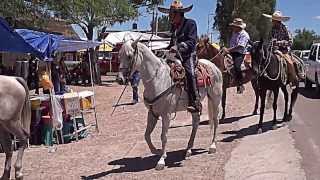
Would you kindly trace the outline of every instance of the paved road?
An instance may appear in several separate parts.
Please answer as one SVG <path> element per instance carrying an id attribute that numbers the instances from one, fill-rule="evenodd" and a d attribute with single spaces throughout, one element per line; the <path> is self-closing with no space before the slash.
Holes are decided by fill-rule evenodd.
<path id="1" fill-rule="evenodd" d="M 301 93 L 298 98 L 294 111 L 294 120 L 290 124 L 290 128 L 296 143 L 296 147 L 301 153 L 303 159 L 302 161 L 302 165 L 307 175 L 307 179 L 314 180 L 319 180 L 320 178 L 320 130 L 320 93 L 316 93 L 315 89 L 307 90 L 301 87 Z"/>

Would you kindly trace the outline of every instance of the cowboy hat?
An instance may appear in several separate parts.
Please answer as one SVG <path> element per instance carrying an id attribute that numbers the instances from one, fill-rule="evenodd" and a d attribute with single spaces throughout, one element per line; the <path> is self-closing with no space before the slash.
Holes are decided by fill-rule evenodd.
<path id="1" fill-rule="evenodd" d="M 239 28 L 244 29 L 246 28 L 246 22 L 245 24 L 241 18 L 235 18 L 232 23 L 229 24 L 229 26 L 241 27 Z"/>
<path id="2" fill-rule="evenodd" d="M 168 14 L 171 12 L 178 12 L 185 13 L 191 11 L 191 10 L 193 7 L 193 5 L 191 5 L 187 7 L 184 8 L 182 2 L 179 0 L 173 0 L 173 1 L 169 9 L 167 8 L 162 7 L 158 7 L 158 10 L 163 13 Z"/>
<path id="3" fill-rule="evenodd" d="M 273 20 L 278 21 L 287 21 L 291 18 L 288 16 L 283 16 L 281 11 L 275 11 L 272 15 L 264 14 L 262 15 Z"/>

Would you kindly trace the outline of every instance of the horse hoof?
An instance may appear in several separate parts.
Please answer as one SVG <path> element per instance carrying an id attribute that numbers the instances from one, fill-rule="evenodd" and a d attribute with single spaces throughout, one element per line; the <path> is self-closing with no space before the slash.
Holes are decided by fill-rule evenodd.
<path id="1" fill-rule="evenodd" d="M 284 117 L 283 120 L 284 122 L 288 122 L 292 120 L 293 116 L 292 118 L 292 115 L 288 115 Z"/>
<path id="2" fill-rule="evenodd" d="M 19 177 L 17 177 L 16 180 L 23 180 L 23 176 Z"/>
<path id="3" fill-rule="evenodd" d="M 161 154 L 161 149 L 155 149 L 151 150 L 151 153 L 154 155 L 161 155 L 162 153 Z"/>
<path id="4" fill-rule="evenodd" d="M 260 128 L 257 130 L 257 134 L 262 134 L 262 128 Z"/>
<path id="5" fill-rule="evenodd" d="M 251 114 L 253 115 L 257 115 L 258 113 L 259 112 L 255 111 Z"/>
<path id="6" fill-rule="evenodd" d="M 225 114 L 223 113 L 221 117 L 221 120 L 224 120 L 225 118 Z"/>
<path id="7" fill-rule="evenodd" d="M 212 154 L 216 153 L 217 149 L 216 151 L 216 148 L 211 148 L 213 147 L 209 148 L 208 154 Z"/>
<path id="8" fill-rule="evenodd" d="M 155 169 L 159 171 L 164 169 L 165 165 L 166 164 L 160 164 L 158 163 Z"/>
<path id="9" fill-rule="evenodd" d="M 186 159 L 190 157 L 191 157 L 192 153 L 192 151 L 191 150 L 187 150 L 185 157 Z"/>
<path id="10" fill-rule="evenodd" d="M 274 130 L 278 129 L 278 125 L 276 124 L 275 123 L 272 127 L 273 131 Z"/>
<path id="11" fill-rule="evenodd" d="M 4 177 L 0 177 L 0 180 L 10 180 L 10 177 L 6 177 L 2 176 Z"/>

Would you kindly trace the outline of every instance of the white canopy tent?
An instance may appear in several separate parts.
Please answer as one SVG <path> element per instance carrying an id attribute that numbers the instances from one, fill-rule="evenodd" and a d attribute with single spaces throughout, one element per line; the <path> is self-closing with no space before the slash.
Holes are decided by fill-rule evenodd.
<path id="1" fill-rule="evenodd" d="M 167 48 L 169 44 L 169 41 L 166 41 L 168 40 L 155 35 L 145 33 L 126 31 L 122 31 L 124 32 L 119 32 L 111 33 L 103 40 L 113 45 L 117 45 L 116 44 L 125 42 L 129 40 L 135 40 L 139 38 L 140 36 L 140 40 L 145 41 L 154 40 L 158 40 L 156 41 L 151 41 L 146 45 L 149 47 L 153 50 L 157 50 Z M 161 41 L 162 38 L 165 41 Z"/>
<path id="2" fill-rule="evenodd" d="M 58 47 L 56 51 L 59 52 L 69 52 L 76 51 L 80 50 L 85 49 L 89 50 L 90 48 L 94 48 L 102 44 L 101 42 L 89 41 L 68 40 L 64 40 L 66 39 L 60 41 Z M 89 60 L 90 76 L 92 89 L 93 95 L 93 107 L 95 119 L 95 127 L 97 132 L 99 132 L 97 116 L 96 109 L 96 105 L 95 92 L 93 78 L 93 71 L 90 53 L 87 55 L 89 55 L 88 60 Z"/>

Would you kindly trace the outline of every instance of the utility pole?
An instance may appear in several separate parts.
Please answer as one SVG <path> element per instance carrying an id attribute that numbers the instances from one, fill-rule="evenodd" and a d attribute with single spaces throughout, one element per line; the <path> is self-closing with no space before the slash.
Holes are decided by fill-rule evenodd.
<path id="1" fill-rule="evenodd" d="M 207 27 L 208 25 L 207 29 L 207 33 L 208 37 L 211 37 L 210 41 L 211 40 L 212 42 L 212 32 L 210 32 L 211 30 L 210 31 L 210 26 L 211 20 L 210 22 L 210 17 L 214 15 L 214 13 L 209 13 L 208 16 L 208 22 Z"/>
<path id="2" fill-rule="evenodd" d="M 157 11 L 158 7 L 158 1 L 155 5 L 155 12 L 156 10 L 155 21 L 156 25 L 155 26 L 155 35 L 159 34 L 158 33 L 158 9 Z"/>

